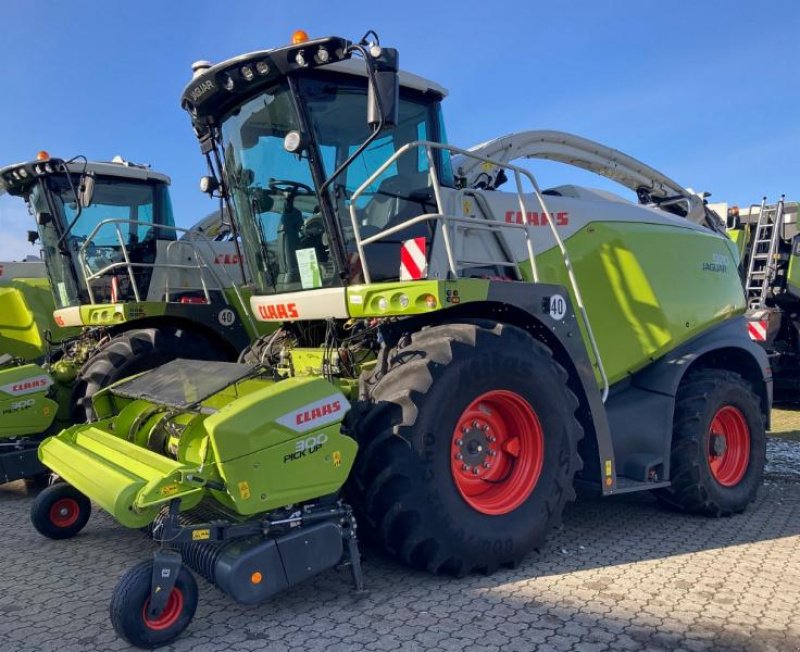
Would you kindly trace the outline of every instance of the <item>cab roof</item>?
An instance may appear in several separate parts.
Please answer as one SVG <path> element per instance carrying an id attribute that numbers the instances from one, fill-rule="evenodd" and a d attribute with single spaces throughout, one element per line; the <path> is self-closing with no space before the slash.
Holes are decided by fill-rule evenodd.
<path id="1" fill-rule="evenodd" d="M 18 194 L 24 191 L 35 182 L 38 178 L 63 174 L 63 165 L 72 174 L 93 173 L 98 176 L 118 178 L 145 182 L 150 180 L 168 184 L 172 183 L 169 176 L 151 169 L 147 166 L 128 162 L 118 156 L 112 161 L 107 162 L 99 161 L 78 161 L 66 162 L 62 159 L 54 158 L 44 161 L 38 159 L 10 165 L 0 169 L 0 195 L 7 191 L 11 194 Z"/>

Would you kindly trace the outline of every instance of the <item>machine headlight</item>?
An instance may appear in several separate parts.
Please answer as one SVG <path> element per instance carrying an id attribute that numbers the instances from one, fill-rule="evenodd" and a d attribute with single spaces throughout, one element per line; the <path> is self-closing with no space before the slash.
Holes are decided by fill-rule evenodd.
<path id="1" fill-rule="evenodd" d="M 326 64 L 330 59 L 330 55 L 327 49 L 323 47 L 320 47 L 316 54 L 316 59 L 318 63 L 322 64 Z"/>
<path id="2" fill-rule="evenodd" d="M 258 61 L 255 66 L 257 72 L 261 75 L 267 75 L 270 70 L 269 64 L 265 61 Z"/>
<path id="3" fill-rule="evenodd" d="M 241 66 L 240 72 L 243 78 L 248 82 L 253 80 L 254 74 L 253 69 L 249 65 Z"/>

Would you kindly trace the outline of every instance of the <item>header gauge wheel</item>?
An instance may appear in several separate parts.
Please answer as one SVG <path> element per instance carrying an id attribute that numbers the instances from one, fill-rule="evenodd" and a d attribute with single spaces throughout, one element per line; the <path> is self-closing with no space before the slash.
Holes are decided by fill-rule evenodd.
<path id="1" fill-rule="evenodd" d="M 166 645 L 178 637 L 190 623 L 194 616 L 198 601 L 198 586 L 193 576 L 186 568 L 181 567 L 174 586 L 159 617 L 152 618 L 147 615 L 152 586 L 153 561 L 145 561 L 135 566 L 125 573 L 115 588 L 110 605 L 110 617 L 112 625 L 119 636 L 134 646 L 147 649 Z"/>
<path id="2" fill-rule="evenodd" d="M 70 538 L 76 535 L 84 528 L 88 521 L 91 513 L 91 503 L 87 497 L 69 484 L 62 482 L 58 482 L 39 493 L 33 501 L 30 514 L 32 524 L 39 533 L 46 537 L 56 540 Z"/>

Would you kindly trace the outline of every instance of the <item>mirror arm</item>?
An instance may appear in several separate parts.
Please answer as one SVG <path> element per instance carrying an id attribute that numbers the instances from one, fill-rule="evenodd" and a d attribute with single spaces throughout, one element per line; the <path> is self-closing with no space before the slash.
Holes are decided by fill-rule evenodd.
<path id="1" fill-rule="evenodd" d="M 378 105 L 379 115 L 379 121 L 373 132 L 344 162 L 340 164 L 322 185 L 319 190 L 320 194 L 323 194 L 331 184 L 380 134 L 384 128 L 385 124 L 385 119 L 384 108 L 379 94 L 376 93 L 376 101 Z M 359 52 L 365 60 L 367 72 L 370 83 L 374 86 L 377 82 L 375 75 L 375 71 L 369 53 L 363 45 L 359 44 L 352 44 L 351 49 Z"/>

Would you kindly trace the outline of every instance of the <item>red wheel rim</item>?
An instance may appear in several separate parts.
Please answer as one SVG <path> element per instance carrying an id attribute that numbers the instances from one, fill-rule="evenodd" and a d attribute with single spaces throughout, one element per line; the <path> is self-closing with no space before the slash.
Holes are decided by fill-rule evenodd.
<path id="1" fill-rule="evenodd" d="M 750 431 L 746 420 L 743 414 L 738 408 L 731 406 L 725 406 L 719 409 L 712 420 L 709 432 L 708 457 L 709 467 L 712 475 L 719 484 L 726 487 L 734 486 L 742 480 L 749 466 L 750 450 Z"/>
<path id="2" fill-rule="evenodd" d="M 165 606 L 160 616 L 154 619 L 149 618 L 147 615 L 150 599 L 148 598 L 143 607 L 143 617 L 145 625 L 149 628 L 157 631 L 166 629 L 174 625 L 179 618 L 182 612 L 184 604 L 184 598 L 181 590 L 177 588 L 173 588 Z"/>
<path id="3" fill-rule="evenodd" d="M 71 526 L 78 520 L 80 513 L 80 507 L 77 501 L 71 498 L 62 498 L 55 501 L 50 508 L 49 515 L 51 523 L 55 526 L 61 528 L 65 528 Z"/>
<path id="4" fill-rule="evenodd" d="M 527 401 L 514 392 L 506 390 L 493 390 L 480 395 L 468 405 L 458 420 L 451 442 L 451 472 L 456 486 L 463 499 L 476 511 L 489 515 L 502 515 L 514 511 L 530 496 L 540 477 L 543 464 L 544 440 L 542 428 L 536 413 Z"/>

